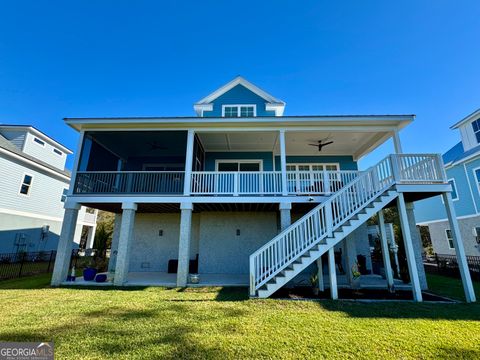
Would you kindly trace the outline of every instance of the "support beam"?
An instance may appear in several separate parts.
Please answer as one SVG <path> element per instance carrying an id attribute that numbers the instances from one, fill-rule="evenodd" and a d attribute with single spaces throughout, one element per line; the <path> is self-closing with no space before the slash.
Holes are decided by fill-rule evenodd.
<path id="1" fill-rule="evenodd" d="M 394 146 L 394 149 L 396 154 L 402 154 L 403 152 L 399 134 L 398 130 L 394 130 L 392 137 Z"/>
<path id="2" fill-rule="evenodd" d="M 181 211 L 180 227 L 179 246 L 178 264 L 177 277 L 177 287 L 184 287 L 187 285 L 189 272 L 190 250 L 191 240 L 191 228 L 193 205 L 192 203 L 182 203 L 180 207 Z"/>
<path id="3" fill-rule="evenodd" d="M 397 204 L 403 237 L 404 242 L 407 261 L 411 283 L 414 300 L 418 302 L 422 302 L 422 296 L 418 274 L 413 246 L 411 236 L 410 228 L 407 215 L 405 202 L 404 198 L 403 193 L 399 193 L 397 200 Z"/>
<path id="4" fill-rule="evenodd" d="M 51 283 L 52 286 L 58 286 L 67 279 L 72 252 L 73 244 L 80 206 L 80 204 L 67 201 L 65 204 L 65 210 L 60 237 L 58 243 L 57 251 Z"/>
<path id="5" fill-rule="evenodd" d="M 464 289 L 466 301 L 469 302 L 475 302 L 476 298 L 469 270 L 468 263 L 466 257 L 463 243 L 457 219 L 455 210 L 450 192 L 442 194 L 449 222 L 458 264 Z"/>
<path id="6" fill-rule="evenodd" d="M 331 247 L 328 251 L 328 261 L 329 277 L 330 287 L 331 299 L 335 300 L 338 299 L 337 279 L 336 274 L 335 258 L 334 251 L 334 247 Z"/>
<path id="7" fill-rule="evenodd" d="M 191 185 L 191 178 L 193 163 L 193 155 L 194 143 L 195 133 L 193 129 L 189 129 L 187 137 L 186 154 L 185 166 L 184 179 L 184 195 L 190 195 Z"/>
<path id="8" fill-rule="evenodd" d="M 279 204 L 280 218 L 280 228 L 282 232 L 284 230 L 291 225 L 291 210 L 292 206 L 291 203 L 287 202 L 283 202 Z"/>
<path id="9" fill-rule="evenodd" d="M 325 289 L 324 285 L 323 268 L 322 258 L 320 257 L 316 260 L 317 266 L 317 271 L 318 285 L 319 291 L 323 292 Z"/>
<path id="10" fill-rule="evenodd" d="M 381 248 L 387 283 L 388 288 L 391 292 L 394 288 L 394 284 L 393 273 L 390 259 L 390 255 L 385 226 L 383 210 L 378 211 L 378 220 L 380 232 L 380 238 Z"/>
<path id="11" fill-rule="evenodd" d="M 134 203 L 123 203 L 122 206 L 123 211 L 122 213 L 118 245 L 116 265 L 115 269 L 114 284 L 116 286 L 122 286 L 127 283 L 130 259 L 130 249 L 134 234 L 134 230 L 135 214 L 138 206 Z"/>
<path id="12" fill-rule="evenodd" d="M 281 164 L 281 169 L 282 189 L 282 193 L 283 197 L 288 195 L 287 176 L 287 170 L 286 151 L 286 147 L 285 130 L 283 129 L 279 131 L 280 156 Z"/>

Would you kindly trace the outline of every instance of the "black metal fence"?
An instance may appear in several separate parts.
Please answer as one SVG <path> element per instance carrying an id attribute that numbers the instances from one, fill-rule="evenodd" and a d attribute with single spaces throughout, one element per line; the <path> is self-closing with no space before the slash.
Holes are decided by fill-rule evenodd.
<path id="1" fill-rule="evenodd" d="M 56 253 L 56 251 L 42 251 L 40 252 L 30 252 L 4 253 L 0 254 L 0 280 L 10 279 L 39 274 L 52 272 L 53 270 Z"/>
<path id="2" fill-rule="evenodd" d="M 425 261 L 425 268 L 427 272 L 437 274 L 460 278 L 459 268 L 456 255 L 436 254 L 432 257 L 427 257 Z M 480 256 L 466 256 L 468 265 L 472 278 L 476 280 L 480 280 Z"/>

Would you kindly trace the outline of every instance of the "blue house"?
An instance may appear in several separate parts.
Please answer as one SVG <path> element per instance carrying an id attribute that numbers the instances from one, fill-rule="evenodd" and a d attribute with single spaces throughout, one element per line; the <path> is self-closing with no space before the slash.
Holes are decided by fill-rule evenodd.
<path id="1" fill-rule="evenodd" d="M 451 127 L 452 130 L 459 130 L 461 138 L 460 142 L 450 149 L 442 156 L 448 181 L 452 187 L 452 197 L 465 249 L 466 255 L 475 256 L 480 256 L 480 189 L 479 185 L 480 181 L 480 109 L 479 109 L 458 122 Z M 451 230 L 441 198 L 437 196 L 416 203 L 415 215 L 418 225 L 428 226 L 433 247 L 435 253 L 451 255 L 455 253 Z"/>
<path id="2" fill-rule="evenodd" d="M 196 116 L 179 117 L 87 118 L 66 118 L 65 122 L 80 133 L 80 139 L 58 252 L 52 285 L 66 284 L 71 246 L 72 228 L 81 205 L 114 212 L 116 216 L 107 285 L 127 286 L 134 285 L 188 286 L 225 285 L 249 286 L 251 297 L 265 298 L 286 285 L 304 284 L 314 271 L 319 289 L 329 288 L 332 299 L 337 297 L 337 286 L 354 286 L 353 270 L 359 259 L 364 277 L 359 286 L 378 285 L 391 288 L 397 280 L 393 278 L 386 236 L 382 241 L 386 280 L 370 274 L 371 264 L 366 221 L 372 216 L 388 206 L 398 206 L 401 218 L 413 294 L 417 302 L 422 300 L 421 289 L 427 287 L 422 265 L 421 244 L 413 213 L 413 201 L 441 194 L 445 195 L 447 208 L 451 208 L 450 187 L 445 178 L 440 156 L 428 154 L 403 155 L 399 132 L 413 120 L 413 115 L 284 116 L 285 104 L 239 76 L 193 105 Z M 358 170 L 358 160 L 391 139 L 397 151 L 369 169 Z M 475 301 L 468 273 L 464 280 L 468 301 Z M 459 234 L 455 233 L 454 242 L 459 243 Z M 461 263 L 465 260 L 459 247 Z"/>

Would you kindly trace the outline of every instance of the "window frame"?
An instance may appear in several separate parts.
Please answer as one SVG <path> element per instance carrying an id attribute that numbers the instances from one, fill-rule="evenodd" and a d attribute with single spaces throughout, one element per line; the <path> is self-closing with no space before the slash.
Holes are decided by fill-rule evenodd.
<path id="1" fill-rule="evenodd" d="M 455 198 L 452 196 L 452 201 L 458 201 L 460 199 L 459 196 L 458 189 L 455 178 L 446 179 L 448 184 L 451 180 L 453 182 L 452 189 L 454 189 L 455 190 L 450 193 L 453 195 L 453 192 L 455 192 L 456 196 L 456 198 Z M 443 201 L 443 196 L 442 199 Z"/>
<path id="2" fill-rule="evenodd" d="M 215 162 L 215 172 L 219 172 L 218 168 L 220 163 L 237 163 L 238 167 L 237 173 L 238 172 L 240 172 L 240 164 L 243 163 L 249 163 L 247 164 L 258 163 L 259 165 L 259 171 L 257 172 L 263 172 L 263 160 L 261 159 L 216 159 Z"/>
<path id="3" fill-rule="evenodd" d="M 479 140 L 480 132 L 480 119 L 476 119 L 470 123 L 472 128 L 473 134 L 478 145 L 479 143 L 480 145 L 480 138 Z M 474 124 L 475 123 L 478 129 L 479 130 L 475 131 Z M 479 134 L 479 136 L 476 135 Z"/>
<path id="4" fill-rule="evenodd" d="M 473 178 L 475 182 L 477 190 L 477 193 L 480 197 L 480 181 L 477 177 L 477 175 L 476 173 L 478 169 L 479 173 L 480 176 L 480 167 L 477 167 L 472 169 Z M 473 198 L 473 201 L 475 201 L 475 198 Z"/>
<path id="5" fill-rule="evenodd" d="M 253 116 L 251 117 L 257 117 L 256 104 L 222 104 L 222 117 L 231 118 L 242 118 L 241 113 L 241 107 L 252 107 L 253 109 Z M 225 108 L 227 107 L 236 107 L 237 109 L 237 116 L 230 116 L 226 117 L 225 114 Z M 249 117 L 244 117 L 247 118 Z"/>
<path id="6" fill-rule="evenodd" d="M 34 177 L 32 174 L 28 173 L 23 173 L 23 177 L 22 175 L 20 186 L 18 191 L 18 195 L 26 197 L 30 197 L 31 189 L 33 185 Z M 22 193 L 21 191 L 23 186 L 27 184 L 25 184 L 25 177 L 28 176 L 31 178 L 30 184 L 27 185 L 28 186 L 28 190 L 26 194 Z"/>
<path id="7" fill-rule="evenodd" d="M 32 141 L 39 146 L 43 147 L 44 149 L 45 147 L 45 141 L 44 141 L 39 138 L 35 136 L 34 136 Z"/>
<path id="8" fill-rule="evenodd" d="M 451 234 L 451 229 L 445 229 L 445 234 L 447 242 L 447 244 L 450 250 L 455 250 L 453 239 L 452 232 Z M 450 236 L 449 238 L 448 232 L 450 232 Z M 451 240 L 452 245 L 451 247 L 450 242 Z"/>

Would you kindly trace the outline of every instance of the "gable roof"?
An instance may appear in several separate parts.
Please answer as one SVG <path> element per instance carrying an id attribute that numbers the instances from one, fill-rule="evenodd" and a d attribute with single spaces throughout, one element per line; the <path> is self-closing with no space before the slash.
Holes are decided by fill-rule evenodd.
<path id="1" fill-rule="evenodd" d="M 5 130 L 22 131 L 29 132 L 38 137 L 57 147 L 65 153 L 69 154 L 73 154 L 73 151 L 57 141 L 44 133 L 35 127 L 31 125 L 6 124 L 0 124 L 0 130 Z"/>
<path id="2" fill-rule="evenodd" d="M 212 107 L 211 105 L 213 101 L 233 88 L 238 85 L 242 85 L 246 88 L 262 98 L 267 102 L 267 110 L 275 111 L 276 116 L 282 116 L 284 111 L 285 103 L 269 94 L 248 81 L 241 76 L 237 76 L 236 78 L 221 87 L 194 104 L 194 108 L 197 114 L 197 115 L 201 116 L 202 110 L 211 111 Z"/>
<path id="3" fill-rule="evenodd" d="M 473 112 L 467 116 L 450 127 L 450 129 L 456 129 L 465 123 L 470 121 L 475 120 L 478 118 L 480 118 L 480 109 L 477 109 L 477 110 Z"/>

